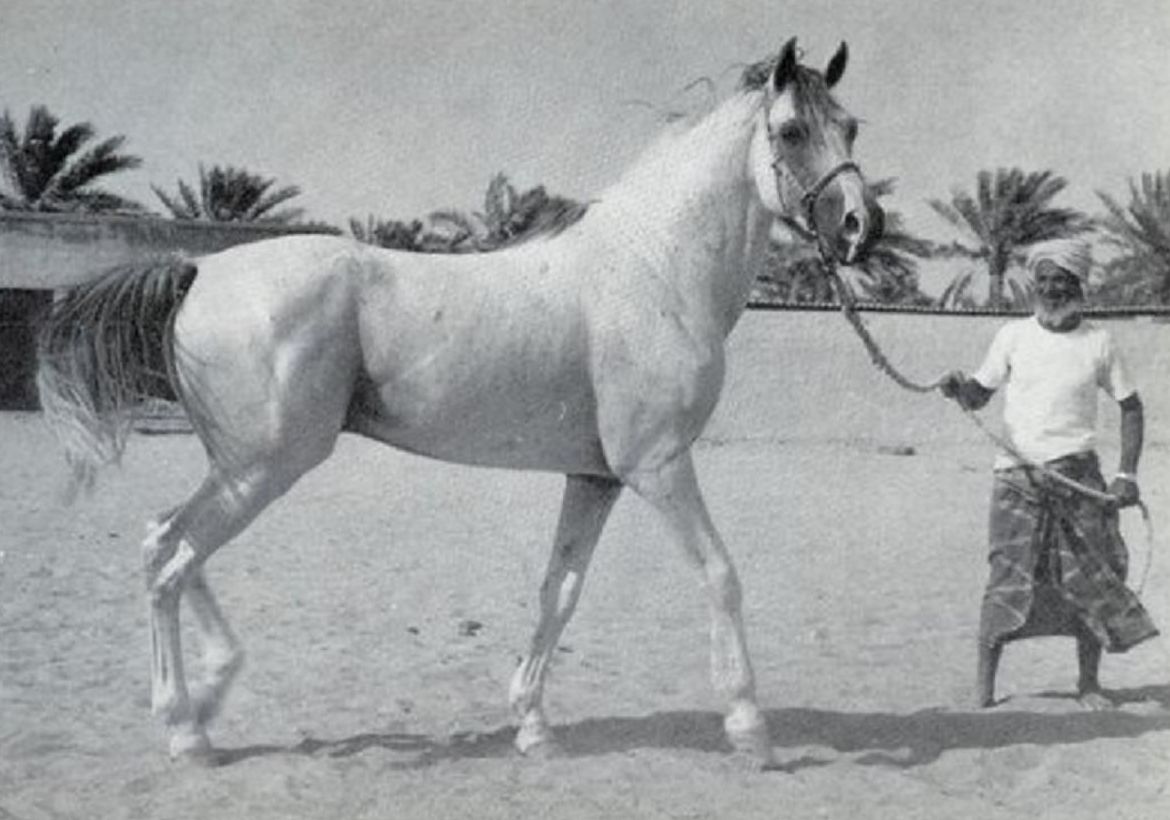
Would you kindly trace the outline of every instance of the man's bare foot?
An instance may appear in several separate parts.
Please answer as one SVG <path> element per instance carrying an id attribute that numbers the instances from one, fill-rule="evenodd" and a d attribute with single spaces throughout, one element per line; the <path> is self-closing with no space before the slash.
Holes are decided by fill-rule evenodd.
<path id="1" fill-rule="evenodd" d="M 1108 711 L 1117 709 L 1117 704 L 1100 689 L 1089 689 L 1080 691 L 1078 695 L 1078 703 L 1085 709 L 1091 711 Z"/>

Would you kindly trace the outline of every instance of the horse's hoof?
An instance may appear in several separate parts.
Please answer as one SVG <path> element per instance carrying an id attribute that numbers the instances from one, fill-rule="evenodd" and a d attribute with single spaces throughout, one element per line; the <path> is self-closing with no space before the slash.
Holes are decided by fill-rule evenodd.
<path id="1" fill-rule="evenodd" d="M 563 750 L 554 737 L 550 729 L 544 725 L 536 725 L 534 726 L 522 726 L 518 731 L 514 743 L 516 750 L 526 757 L 542 760 L 564 756 Z"/>
<path id="2" fill-rule="evenodd" d="M 728 739 L 735 754 L 749 759 L 764 772 L 779 769 L 774 753 L 766 723 L 760 719 L 741 726 L 732 725 L 730 720 L 725 727 Z"/>
<path id="3" fill-rule="evenodd" d="M 201 730 L 178 733 L 172 735 L 169 742 L 169 752 L 171 761 L 204 766 L 214 766 L 217 762 L 217 752 L 211 744 L 205 732 Z"/>
<path id="4" fill-rule="evenodd" d="M 543 761 L 559 759 L 567 756 L 563 747 L 555 740 L 551 738 L 542 741 L 530 744 L 523 748 L 517 745 L 517 751 L 527 759 Z"/>

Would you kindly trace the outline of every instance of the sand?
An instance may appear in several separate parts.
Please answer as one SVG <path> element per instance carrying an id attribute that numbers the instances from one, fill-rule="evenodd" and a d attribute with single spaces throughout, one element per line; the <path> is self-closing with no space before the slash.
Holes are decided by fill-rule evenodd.
<path id="1" fill-rule="evenodd" d="M 545 699 L 567 756 L 536 761 L 513 754 L 505 685 L 533 627 L 536 596 L 556 516 L 561 477 L 457 467 L 416 458 L 353 437 L 208 564 L 208 575 L 248 652 L 248 662 L 212 733 L 225 764 L 209 770 L 169 763 L 162 730 L 149 714 L 147 637 L 138 552 L 145 518 L 182 500 L 201 476 L 203 454 L 191 435 L 137 436 L 121 469 L 107 470 L 95 495 L 67 509 L 55 501 L 63 473 L 58 452 L 35 414 L 0 414 L 0 819 L 17 818 L 851 818 L 1170 817 L 1170 645 L 1164 637 L 1104 661 L 1103 682 L 1122 704 L 1114 713 L 1087 713 L 1071 697 L 1076 668 L 1071 641 L 1051 638 L 1012 645 L 1005 654 L 996 709 L 969 707 L 979 599 L 984 578 L 986 505 L 992 449 L 957 411 L 937 398 L 906 395 L 874 373 L 840 319 L 830 314 L 752 314 L 735 334 L 726 398 L 695 454 L 711 510 L 738 563 L 759 690 L 781 771 L 762 773 L 726 751 L 707 669 L 707 619 L 697 580 L 648 506 L 623 495 L 602 540 L 580 607 L 559 648 Z M 1150 418 L 1142 485 L 1157 519 L 1155 554 L 1144 597 L 1157 623 L 1170 630 L 1170 326 L 1146 321 L 1111 322 L 1136 367 Z M 996 321 L 877 316 L 869 321 L 894 358 L 925 379 L 947 365 L 973 367 Z M 1124 522 L 1139 570 L 1149 549 L 1135 516 Z M 1105 465 L 1115 462 L 1116 434 L 1104 436 Z"/>

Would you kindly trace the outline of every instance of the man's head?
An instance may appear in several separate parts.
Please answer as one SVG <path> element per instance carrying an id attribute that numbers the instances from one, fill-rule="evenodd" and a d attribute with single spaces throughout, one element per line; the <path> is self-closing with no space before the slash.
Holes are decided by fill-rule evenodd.
<path id="1" fill-rule="evenodd" d="M 1035 246 L 1029 256 L 1028 269 L 1033 279 L 1035 315 L 1043 327 L 1054 331 L 1073 330 L 1080 322 L 1092 259 L 1088 244 L 1080 240 L 1062 239 L 1041 243 Z"/>

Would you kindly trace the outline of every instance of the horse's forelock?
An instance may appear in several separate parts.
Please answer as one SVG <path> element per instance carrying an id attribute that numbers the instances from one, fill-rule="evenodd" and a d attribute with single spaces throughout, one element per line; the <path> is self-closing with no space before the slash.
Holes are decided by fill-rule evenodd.
<path id="1" fill-rule="evenodd" d="M 793 97 L 796 110 L 801 116 L 820 115 L 830 118 L 842 112 L 842 108 L 833 97 L 821 72 L 803 65 L 798 65 L 792 79 Z M 774 56 L 749 65 L 741 75 L 740 88 L 746 91 L 756 91 L 765 90 L 770 82 L 779 58 Z"/>

